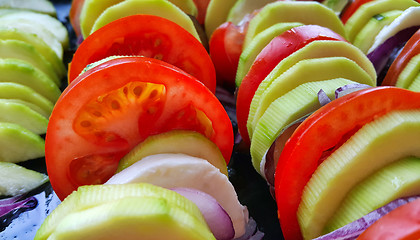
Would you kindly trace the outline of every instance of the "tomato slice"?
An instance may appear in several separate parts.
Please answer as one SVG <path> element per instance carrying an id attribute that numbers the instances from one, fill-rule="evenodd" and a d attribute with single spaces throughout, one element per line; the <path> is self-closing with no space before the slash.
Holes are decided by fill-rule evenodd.
<path id="1" fill-rule="evenodd" d="M 397 82 L 399 76 L 404 69 L 412 58 L 419 54 L 420 54 L 420 30 L 419 30 L 411 37 L 395 60 L 393 62 L 388 70 L 388 71 L 382 83 L 382 85 L 386 85 L 395 86 Z"/>
<path id="2" fill-rule="evenodd" d="M 213 33 L 210 39 L 209 43 L 209 47 L 210 55 L 214 63 L 215 68 L 218 76 L 218 85 L 225 85 L 230 88 L 235 87 L 235 79 L 240 56 L 242 52 L 248 22 L 244 23 L 240 25 L 236 25 L 231 22 L 225 22 L 216 29 Z"/>
<path id="3" fill-rule="evenodd" d="M 393 210 L 387 214 L 382 217 L 363 232 L 357 239 L 360 240 L 416 240 L 420 239 L 420 199 L 418 199 L 403 205 Z"/>
<path id="4" fill-rule="evenodd" d="M 211 0 L 193 0 L 197 8 L 198 12 L 197 19 L 200 24 L 203 25 L 204 23 L 205 18 L 207 10 L 208 5 L 210 1 Z"/>
<path id="5" fill-rule="evenodd" d="M 75 32 L 77 37 L 81 36 L 82 35 L 80 25 L 80 16 L 83 5 L 85 1 L 86 0 L 73 0 L 71 4 L 69 15 L 70 22 Z"/>
<path id="6" fill-rule="evenodd" d="M 415 92 L 400 88 L 392 87 L 377 87 L 358 91 L 339 98 L 322 107 L 307 118 L 295 131 L 284 147 L 279 159 L 275 176 L 275 191 L 279 217 L 284 236 L 286 240 L 291 239 L 297 240 L 302 238 L 297 218 L 297 212 L 303 190 L 305 186 L 318 166 L 328 155 L 332 153 L 332 149 L 344 142 L 363 125 L 391 111 L 409 109 L 416 109 L 420 108 L 420 93 Z"/>
<path id="7" fill-rule="evenodd" d="M 134 147 L 149 136 L 172 130 L 189 130 L 199 132 L 211 140 L 218 146 L 227 162 L 229 162 L 233 146 L 233 130 L 229 117 L 221 104 L 212 92 L 190 75 L 171 65 L 159 60 L 143 57 L 123 57 L 107 61 L 87 71 L 74 80 L 63 93 L 57 102 L 51 115 L 46 136 L 46 162 L 51 183 L 60 199 L 63 199 L 80 185 L 103 183 L 114 174 L 120 159 Z"/>
<path id="8" fill-rule="evenodd" d="M 161 17 L 150 15 L 134 15 L 119 19 L 103 27 L 85 39 L 74 54 L 72 62 L 69 68 L 69 82 L 73 81 L 82 71 L 85 67 L 89 64 L 113 55 L 138 55 L 155 58 L 169 63 L 181 69 L 195 77 L 202 82 L 214 93 L 216 86 L 216 78 L 214 66 L 209 55 L 202 44 L 193 36 L 181 27 L 173 22 Z"/>
<path id="9" fill-rule="evenodd" d="M 248 117 L 250 105 L 253 97 L 259 85 L 264 79 L 275 67 L 279 62 L 291 54 L 313 41 L 320 40 L 331 40 L 346 41 L 343 37 L 329 29 L 324 27 L 313 25 L 303 25 L 289 30 L 274 38 L 259 54 L 247 74 L 242 81 L 237 93 L 237 118 L 239 131 L 245 144 L 249 145 L 250 141 L 246 125 Z"/>

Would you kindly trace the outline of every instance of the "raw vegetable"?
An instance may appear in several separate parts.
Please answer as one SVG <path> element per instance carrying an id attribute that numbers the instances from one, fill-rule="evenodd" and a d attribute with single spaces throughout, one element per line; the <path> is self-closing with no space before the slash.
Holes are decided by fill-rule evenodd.
<path id="1" fill-rule="evenodd" d="M 320 163 L 342 144 L 362 126 L 370 121 L 391 111 L 419 108 L 418 99 L 420 95 L 417 93 L 402 89 L 389 87 L 380 87 L 363 90 L 346 95 L 319 109 L 302 123 L 285 145 L 277 166 L 275 179 L 276 189 L 276 199 L 279 210 L 280 222 L 286 239 L 296 239 L 301 238 L 299 226 L 296 213 L 301 200 L 301 195 L 304 188 L 309 179 Z M 334 121 L 334 125 L 330 124 Z"/>
<path id="2" fill-rule="evenodd" d="M 412 58 L 420 53 L 420 30 L 417 30 L 417 31 L 408 41 L 398 56 L 393 62 L 388 71 L 387 74 L 384 79 L 382 85 L 388 85 L 395 86 L 401 73 L 406 67 L 408 63 Z"/>
<path id="3" fill-rule="evenodd" d="M 161 17 L 150 15 L 133 15 L 114 21 L 95 32 L 84 40 L 75 53 L 71 64 L 69 68 L 69 82 L 72 82 L 82 71 L 87 65 L 113 55 L 127 55 L 142 56 L 154 58 L 167 62 L 181 69 L 195 77 L 202 82 L 213 92 L 215 92 L 216 84 L 216 78 L 213 64 L 208 54 L 202 44 L 188 32 L 175 23 Z"/>
<path id="4" fill-rule="evenodd" d="M 142 57 L 124 57 L 110 60 L 87 71 L 74 80 L 64 92 L 55 107 L 51 116 L 46 137 L 46 161 L 51 182 L 58 196 L 63 199 L 80 185 L 99 183 L 103 183 L 112 176 L 117 168 L 118 161 L 134 147 L 151 135 L 177 129 L 197 131 L 210 139 L 218 146 L 226 161 L 230 160 L 233 144 L 233 131 L 229 118 L 219 101 L 205 86 L 189 75 L 171 65 L 158 60 Z"/>
<path id="5" fill-rule="evenodd" d="M 237 118 L 239 131 L 245 143 L 249 145 L 250 141 L 246 125 L 248 117 L 250 105 L 253 97 L 259 85 L 275 66 L 281 61 L 288 56 L 311 42 L 321 40 L 345 41 L 340 35 L 324 27 L 313 25 L 305 25 L 297 27 L 285 32 L 272 40 L 261 52 L 257 57 L 250 70 L 242 81 L 237 92 Z"/>
<path id="6" fill-rule="evenodd" d="M 317 238 L 314 240 L 334 240 L 338 239 L 347 240 L 353 240 L 355 239 L 372 224 L 382 217 L 396 208 L 403 205 L 415 200 L 418 199 L 418 195 L 413 197 L 403 198 L 395 200 L 373 211 L 361 218 L 345 226 L 330 233 Z"/>
<path id="7" fill-rule="evenodd" d="M 217 240 L 232 240 L 235 234 L 233 227 L 232 222 L 229 216 L 226 212 L 214 198 L 210 195 L 198 190 L 189 188 L 175 188 L 170 190 L 172 190 L 180 194 L 195 203 L 200 210 L 210 229 Z"/>
<path id="8" fill-rule="evenodd" d="M 380 239 L 403 239 L 410 240 L 419 239 L 420 235 L 420 229 L 419 222 L 418 218 L 420 209 L 420 200 L 418 199 L 398 207 L 384 216 L 373 224 L 356 239 L 362 240 L 367 239 L 371 240 Z"/>
<path id="9" fill-rule="evenodd" d="M 174 4 L 168 1 L 164 0 L 125 0 L 104 10 L 101 14 L 95 21 L 90 31 L 90 32 L 83 33 L 84 38 L 96 31 L 100 28 L 111 22 L 123 17 L 132 15 L 141 14 L 147 14 L 159 16 L 170 20 L 176 23 L 192 34 L 195 37 L 199 40 L 200 38 L 190 17 Z"/>
<path id="10" fill-rule="evenodd" d="M 208 161 L 220 170 L 220 172 L 228 176 L 226 162 L 217 146 L 203 135 L 196 132 L 177 130 L 167 132 L 151 136 L 138 145 L 120 160 L 117 172 L 119 172 L 130 166 L 139 160 L 150 155 L 166 153 L 182 153 L 187 155 L 204 159 Z"/>
<path id="11" fill-rule="evenodd" d="M 235 232 L 235 237 L 241 237 L 245 232 L 245 227 L 247 220 L 247 211 L 245 207 L 241 205 L 239 201 L 233 186 L 226 176 L 219 171 L 219 170 L 204 159 L 193 157 L 183 154 L 156 154 L 141 159 L 129 167 L 111 177 L 106 184 L 118 184 L 137 183 L 144 182 L 171 189 L 180 187 L 196 189 L 204 192 L 214 197 L 221 206 L 228 214 L 232 221 Z"/>
<path id="12" fill-rule="evenodd" d="M 123 235 L 129 239 L 137 239 L 141 236 L 156 237 L 160 239 L 214 239 L 196 205 L 184 197 L 173 191 L 148 184 L 103 185 L 85 186 L 81 187 L 67 198 L 49 215 L 36 233 L 35 240 L 44 240 L 49 238 L 60 237 L 64 239 L 116 239 Z M 104 229 L 111 229 L 110 233 Z M 98 227 L 103 231 L 97 231 Z M 163 223 L 166 227 L 162 228 Z"/>

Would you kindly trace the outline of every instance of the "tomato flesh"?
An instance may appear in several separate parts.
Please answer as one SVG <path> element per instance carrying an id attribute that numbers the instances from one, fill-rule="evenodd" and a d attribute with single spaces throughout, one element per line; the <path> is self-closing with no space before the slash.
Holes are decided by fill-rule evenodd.
<path id="1" fill-rule="evenodd" d="M 63 199 L 80 185 L 103 183 L 115 173 L 119 160 L 133 148 L 149 136 L 172 130 L 189 130 L 199 132 L 215 143 L 219 148 L 228 164 L 233 147 L 233 130 L 229 117 L 221 104 L 211 91 L 192 76 L 169 64 L 158 60 L 142 57 L 123 57 L 110 60 L 87 71 L 74 80 L 63 93 L 58 101 L 51 115 L 46 137 L 46 162 L 51 183 L 59 198 Z"/>
<path id="2" fill-rule="evenodd" d="M 405 68 L 412 58 L 419 54 L 420 54 L 420 30 L 418 30 L 409 40 L 405 45 L 401 52 L 393 62 L 388 70 L 388 71 L 382 83 L 382 85 L 386 85 L 395 86 L 397 82 L 398 78 L 401 73 Z"/>
<path id="3" fill-rule="evenodd" d="M 259 54 L 247 74 L 242 81 L 237 93 L 237 118 L 239 131 L 245 143 L 249 146 L 250 142 L 249 135 L 246 127 L 251 101 L 259 85 L 265 78 L 275 67 L 279 62 L 291 54 L 313 41 L 322 40 L 346 41 L 340 35 L 327 28 L 313 25 L 303 25 L 287 31 L 273 39 Z"/>
<path id="4" fill-rule="evenodd" d="M 173 22 L 161 17 L 149 15 L 134 15 L 119 19 L 105 26 L 89 36 L 83 41 L 75 53 L 71 64 L 69 68 L 69 82 L 73 81 L 82 71 L 87 65 L 113 55 L 128 55 L 143 56 L 153 58 L 167 62 L 181 69 L 195 77 L 204 84 L 214 93 L 216 86 L 216 76 L 214 66 L 209 55 L 203 45 L 193 36 L 181 27 Z"/>
<path id="5" fill-rule="evenodd" d="M 275 179 L 275 187 L 279 218 L 285 239 L 302 239 L 300 229 L 297 218 L 297 212 L 303 190 L 305 186 L 318 166 L 323 161 L 322 157 L 328 152 L 328 154 L 354 133 L 359 128 L 365 124 L 391 111 L 409 109 L 416 109 L 420 108 L 420 93 L 394 87 L 378 87 L 358 91 L 339 98 L 322 107 L 306 119 L 296 130 L 286 144 L 280 156 L 276 170 Z"/>

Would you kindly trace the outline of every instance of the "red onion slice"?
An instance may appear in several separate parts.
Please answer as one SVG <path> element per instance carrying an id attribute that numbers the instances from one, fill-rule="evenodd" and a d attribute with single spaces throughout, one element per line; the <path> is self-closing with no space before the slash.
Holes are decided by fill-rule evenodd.
<path id="1" fill-rule="evenodd" d="M 231 219 L 227 213 L 220 205 L 217 200 L 208 194 L 198 190 L 189 188 L 175 188 L 171 190 L 176 192 L 190 200 L 196 204 L 200 210 L 210 229 L 217 240 L 230 240 L 234 238 L 235 233 Z"/>
<path id="2" fill-rule="evenodd" d="M 394 49 L 400 46 L 402 47 L 419 28 L 419 26 L 415 26 L 402 30 L 384 42 L 380 45 L 374 50 L 370 52 L 367 56 L 374 66 L 376 71 L 378 75 L 384 68 L 388 60 L 392 54 Z"/>
<path id="3" fill-rule="evenodd" d="M 356 91 L 368 88 L 371 88 L 372 86 L 364 84 L 355 83 L 353 84 L 349 84 L 345 85 L 342 87 L 337 88 L 335 92 L 335 97 L 336 99 L 343 96 Z"/>
<path id="4" fill-rule="evenodd" d="M 16 209 L 20 209 L 31 208 L 35 207 L 37 205 L 37 201 L 35 197 L 31 197 L 21 200 L 18 199 L 22 196 L 16 196 L 18 197 L 7 198 L 9 199 L 4 199 L 0 201 L 0 217 L 1 217 Z"/>
<path id="5" fill-rule="evenodd" d="M 320 89 L 317 95 L 318 95 L 318 100 L 321 106 L 323 106 L 331 102 L 332 101 L 328 96 L 323 89 Z"/>
<path id="6" fill-rule="evenodd" d="M 420 196 L 415 196 L 413 197 L 401 198 L 393 201 L 382 207 L 349 224 L 330 233 L 322 236 L 313 240 L 351 240 L 355 239 L 372 224 L 383 216 L 391 211 L 396 208 L 407 203 L 415 200 L 420 198 Z"/>

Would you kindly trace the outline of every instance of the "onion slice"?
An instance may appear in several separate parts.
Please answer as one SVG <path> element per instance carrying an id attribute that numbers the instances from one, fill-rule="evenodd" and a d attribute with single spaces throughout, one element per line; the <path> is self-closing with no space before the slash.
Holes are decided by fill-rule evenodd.
<path id="1" fill-rule="evenodd" d="M 220 205 L 215 198 L 208 194 L 198 190 L 189 188 L 174 188 L 170 189 L 176 192 L 185 197 L 197 205 L 208 225 L 211 231 L 217 240 L 230 240 L 234 238 L 235 233 L 231 219 L 227 213 Z"/>
<path id="2" fill-rule="evenodd" d="M 347 224 L 347 225 L 332 232 L 322 236 L 313 240 L 351 240 L 355 239 L 372 224 L 385 215 L 394 209 L 409 202 L 413 201 L 420 198 L 420 196 L 414 196 L 412 197 L 402 198 L 395 200 L 380 208 L 351 223 Z"/>
<path id="3" fill-rule="evenodd" d="M 335 97 L 336 99 L 343 96 L 353 92 L 368 88 L 371 88 L 372 86 L 364 84 L 355 83 L 353 84 L 349 84 L 345 85 L 342 87 L 337 88 L 337 89 L 335 92 Z"/>

